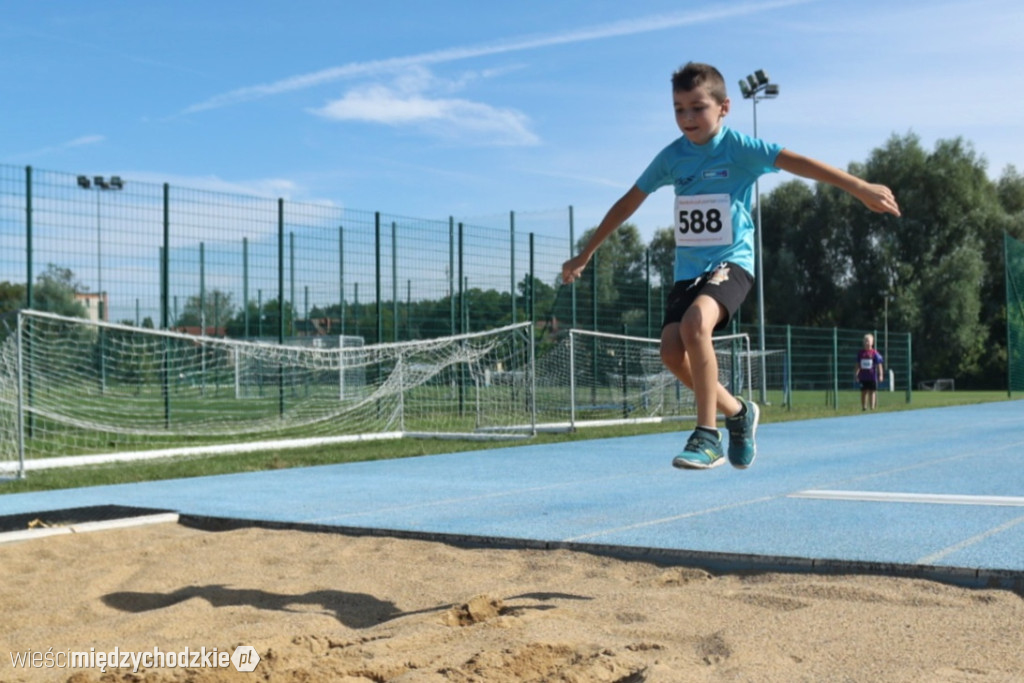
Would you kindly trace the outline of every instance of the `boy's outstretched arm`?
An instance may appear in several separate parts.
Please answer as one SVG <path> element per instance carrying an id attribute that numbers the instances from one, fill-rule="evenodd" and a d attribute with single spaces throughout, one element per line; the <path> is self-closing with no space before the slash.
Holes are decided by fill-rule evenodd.
<path id="1" fill-rule="evenodd" d="M 870 183 L 839 169 L 820 161 L 783 149 L 777 157 L 775 163 L 776 167 L 799 176 L 830 184 L 847 192 L 859 200 L 872 211 L 900 216 L 900 210 L 891 190 L 883 185 Z"/>
<path id="2" fill-rule="evenodd" d="M 566 261 L 562 267 L 562 279 L 565 284 L 571 283 L 580 276 L 593 254 L 604 240 L 623 223 L 630 218 L 645 200 L 649 196 L 635 185 L 611 207 L 580 254 Z"/>

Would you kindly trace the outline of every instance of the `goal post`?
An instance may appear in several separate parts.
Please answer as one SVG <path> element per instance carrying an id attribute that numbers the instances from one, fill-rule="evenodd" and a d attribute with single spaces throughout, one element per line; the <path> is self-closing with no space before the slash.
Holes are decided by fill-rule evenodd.
<path id="1" fill-rule="evenodd" d="M 572 430 L 580 427 L 661 422 L 694 418 L 696 411 L 692 392 L 661 363 L 659 339 L 577 329 L 573 329 L 537 361 L 539 430 Z M 717 336 L 714 340 L 720 382 L 733 393 L 751 396 L 756 368 L 762 356 L 751 352 L 749 335 L 742 333 Z"/>
<path id="2" fill-rule="evenodd" d="M 368 345 L 280 345 L 185 334 L 22 310 L 4 320 L 0 348 L 0 474 L 50 466 L 153 457 L 157 453 L 195 456 L 268 447 L 300 447 L 332 440 L 384 438 L 399 436 L 522 436 L 522 426 L 535 424 L 532 324 L 526 323 L 439 339 Z"/>

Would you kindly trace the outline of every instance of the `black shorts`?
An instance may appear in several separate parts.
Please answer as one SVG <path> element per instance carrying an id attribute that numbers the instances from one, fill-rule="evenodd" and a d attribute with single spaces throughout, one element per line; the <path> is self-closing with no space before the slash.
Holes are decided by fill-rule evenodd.
<path id="1" fill-rule="evenodd" d="M 862 390 L 868 390 L 870 391 L 877 390 L 877 382 L 874 380 L 861 380 L 860 385 Z"/>
<path id="2" fill-rule="evenodd" d="M 719 330 L 725 328 L 744 300 L 752 287 L 754 279 L 745 269 L 732 263 L 725 263 L 714 270 L 706 273 L 700 277 L 692 280 L 677 281 L 669 294 L 662 327 L 672 323 L 679 323 L 688 309 L 699 295 L 706 295 L 719 303 L 727 313 L 714 329 Z"/>

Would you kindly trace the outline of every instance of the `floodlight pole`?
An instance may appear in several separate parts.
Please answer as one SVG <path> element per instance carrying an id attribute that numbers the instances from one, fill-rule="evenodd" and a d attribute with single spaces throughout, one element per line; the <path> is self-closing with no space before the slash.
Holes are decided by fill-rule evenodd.
<path id="1" fill-rule="evenodd" d="M 77 178 L 77 186 L 81 189 L 89 190 L 95 188 L 96 192 L 97 254 L 97 320 L 102 323 L 109 314 L 105 309 L 103 298 L 102 277 L 102 259 L 101 218 L 101 191 L 108 190 L 122 190 L 124 186 L 123 180 L 118 176 L 112 176 L 108 179 L 101 176 L 95 176 L 90 180 L 89 176 L 80 175 Z"/>
<path id="2" fill-rule="evenodd" d="M 762 237 L 761 206 L 759 192 L 759 181 L 755 179 L 756 227 L 756 274 L 758 318 L 758 349 L 760 353 L 760 383 L 759 396 L 761 405 L 767 403 L 766 394 L 765 341 L 764 282 Z M 757 139 L 757 105 L 760 100 L 777 97 L 779 90 L 777 84 L 770 83 L 767 74 L 762 70 L 758 70 L 740 81 L 740 89 L 744 98 L 753 101 L 753 136 Z"/>

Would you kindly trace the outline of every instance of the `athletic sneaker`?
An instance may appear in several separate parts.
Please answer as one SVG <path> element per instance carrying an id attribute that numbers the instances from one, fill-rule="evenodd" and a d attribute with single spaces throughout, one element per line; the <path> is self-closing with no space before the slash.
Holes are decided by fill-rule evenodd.
<path id="1" fill-rule="evenodd" d="M 683 451 L 672 460 L 673 467 L 688 469 L 709 469 L 721 465 L 724 461 L 720 433 L 716 438 L 704 430 L 697 429 L 691 434 Z"/>
<path id="2" fill-rule="evenodd" d="M 755 437 L 759 419 L 759 408 L 757 404 L 740 397 L 736 397 L 745 408 L 745 412 L 741 410 L 741 415 L 726 418 L 726 426 L 729 432 L 728 458 L 733 467 L 740 469 L 745 469 L 753 463 L 756 455 L 756 448 Z"/>

